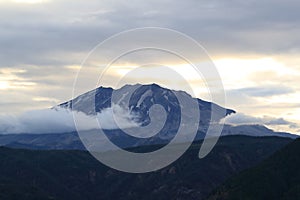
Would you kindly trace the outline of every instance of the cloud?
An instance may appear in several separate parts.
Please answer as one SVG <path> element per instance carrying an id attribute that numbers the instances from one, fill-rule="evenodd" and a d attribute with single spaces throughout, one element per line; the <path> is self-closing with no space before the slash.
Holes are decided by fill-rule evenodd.
<path id="1" fill-rule="evenodd" d="M 230 124 L 237 125 L 256 124 L 265 125 L 270 126 L 276 129 L 277 129 L 281 126 L 288 126 L 288 128 L 293 130 L 294 131 L 296 130 L 294 129 L 299 129 L 300 127 L 299 125 L 293 122 L 288 121 L 283 118 L 277 118 L 268 116 L 258 117 L 251 116 L 241 113 L 236 114 L 227 116 L 224 120 L 225 123 Z"/>
<path id="2" fill-rule="evenodd" d="M 239 124 L 262 124 L 263 122 L 264 121 L 260 118 L 247 115 L 239 113 L 236 114 L 227 116 L 224 120 L 225 120 L 225 123 L 238 125 Z"/>
<path id="3" fill-rule="evenodd" d="M 191 0 L 183 1 L 157 0 L 149 2 L 141 1 L 134 1 L 130 4 L 124 1 L 92 0 L 87 3 L 82 0 L 76 1 L 62 0 L 60 1 L 49 1 L 45 4 L 31 5 L 26 5 L 3 3 L 0 8 L 2 16 L 0 20 L 0 56 L 3 65 L 33 64 L 38 65 L 56 65 L 80 63 L 88 51 L 99 42 L 114 34 L 127 29 L 148 26 L 157 26 L 175 29 L 183 32 L 197 39 L 211 52 L 220 54 L 229 53 L 269 53 L 280 52 L 299 51 L 300 35 L 299 23 L 300 15 L 297 9 L 300 5 L 298 1 L 284 1 L 275 0 L 271 2 L 257 0 L 245 2 L 234 0 L 229 3 L 225 3 L 221 0 L 213 1 L 197 1 Z"/>
<path id="4" fill-rule="evenodd" d="M 139 116 L 134 113 L 130 112 L 129 110 L 122 107 L 118 105 L 113 104 L 112 107 L 107 108 L 102 110 L 101 112 L 97 114 L 97 119 L 99 122 L 100 126 L 104 129 L 118 129 L 116 128 L 124 129 L 134 127 L 138 127 L 139 125 L 137 121 L 139 117 Z"/>
<path id="5" fill-rule="evenodd" d="M 270 118 L 272 119 L 268 119 L 266 123 L 268 125 L 292 125 L 291 122 L 284 120 L 286 119 L 280 118 Z"/>
<path id="6" fill-rule="evenodd" d="M 89 116 L 81 112 L 73 112 L 69 110 L 60 108 L 40 110 L 35 110 L 26 112 L 18 116 L 14 115 L 10 115 L 4 114 L 0 115 L 0 134 L 21 133 L 57 133 L 70 132 L 78 130 L 84 130 L 99 129 L 99 124 L 97 120 L 99 120 L 102 129 L 111 129 L 136 127 L 139 126 L 134 120 L 137 116 L 131 114 L 126 110 L 121 107 L 116 105 L 112 107 L 105 109 L 100 113 L 96 116 Z M 76 120 L 80 122 L 75 127 L 75 124 L 73 116 L 75 116 Z M 117 126 L 116 120 L 119 124 Z"/>
<path id="7" fill-rule="evenodd" d="M 265 86 L 253 87 L 249 87 L 238 89 L 232 90 L 227 93 L 239 93 L 252 97 L 268 97 L 272 96 L 281 95 L 287 94 L 295 92 L 292 88 L 280 85 L 275 85 L 277 86 L 271 85 L 273 86 Z"/>

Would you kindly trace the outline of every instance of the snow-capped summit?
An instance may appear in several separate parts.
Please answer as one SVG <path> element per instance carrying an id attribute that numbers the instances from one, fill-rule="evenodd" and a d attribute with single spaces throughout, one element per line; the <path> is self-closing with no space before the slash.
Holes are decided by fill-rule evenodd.
<path id="1" fill-rule="evenodd" d="M 178 100 L 179 96 L 187 105 L 191 102 L 197 102 L 199 106 L 200 116 L 200 124 L 203 125 L 210 123 L 212 109 L 212 105 L 214 106 L 218 116 L 217 121 L 231 114 L 236 112 L 232 110 L 224 108 L 213 103 L 194 98 L 186 92 L 167 89 L 155 84 L 144 85 L 137 84 L 135 85 L 127 85 L 115 90 L 111 88 L 99 87 L 93 90 L 83 94 L 67 102 L 57 105 L 60 107 L 66 108 L 82 112 L 89 115 L 94 115 L 100 112 L 104 109 L 112 106 L 112 104 L 118 104 L 126 107 L 132 112 L 139 115 L 140 122 L 144 125 L 150 124 L 149 111 L 152 106 L 156 104 L 162 106 L 167 113 L 167 120 L 166 127 L 168 130 L 176 128 L 180 119 L 181 111 L 181 106 Z"/>

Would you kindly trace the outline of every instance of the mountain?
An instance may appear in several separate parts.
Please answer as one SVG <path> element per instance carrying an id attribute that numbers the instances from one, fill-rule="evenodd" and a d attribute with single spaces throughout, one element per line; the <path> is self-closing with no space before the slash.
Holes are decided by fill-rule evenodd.
<path id="1" fill-rule="evenodd" d="M 112 94 L 116 95 L 118 102 L 121 106 L 125 106 L 127 98 L 130 112 L 136 113 L 133 116 L 139 116 L 137 120 L 141 126 L 147 126 L 150 122 L 149 110 L 155 104 L 160 104 L 167 112 L 166 124 L 153 136 L 149 138 L 139 138 L 126 134 L 122 129 L 116 129 L 104 130 L 106 136 L 119 147 L 126 148 L 159 144 L 167 144 L 173 139 L 177 132 L 180 119 L 180 106 L 176 96 L 184 100 L 186 105 L 190 105 L 193 102 L 197 102 L 200 111 L 201 119 L 199 123 L 199 128 L 195 140 L 202 140 L 206 135 L 207 128 L 210 124 L 211 111 L 213 105 L 216 109 L 217 114 L 217 120 L 236 112 L 232 110 L 223 108 L 213 103 L 194 98 L 185 92 L 167 89 L 155 84 L 147 85 L 138 85 L 126 85 L 120 89 L 114 90 L 111 88 L 100 87 L 79 96 L 74 99 L 54 107 L 53 110 L 60 108 L 79 111 L 92 116 L 111 107 Z M 53 149 L 72 149 L 85 150 L 85 149 L 76 131 L 68 133 L 34 134 L 14 134 L 0 135 L 0 146 L 4 146 L 16 148 L 37 149 L 42 149 L 46 150 Z M 244 125 L 238 126 L 224 125 L 221 136 L 232 135 L 244 135 L 260 137 L 261 136 L 274 136 L 295 138 L 298 136 L 280 132 L 275 132 L 261 125 Z M 84 134 L 89 134 L 96 130 L 84 131 Z M 186 127 L 195 125 L 185 124 Z M 105 149 L 105 143 L 101 146 Z M 154 116 L 155 119 L 161 116 Z M 98 133 L 98 137 L 103 136 Z"/>
<path id="2" fill-rule="evenodd" d="M 224 108 L 214 103 L 195 98 L 183 91 L 177 91 L 164 88 L 156 84 L 145 85 L 137 84 L 135 85 L 127 85 L 115 90 L 111 88 L 99 87 L 57 106 L 82 112 L 83 112 L 89 115 L 94 115 L 112 106 L 112 101 L 116 104 L 124 105 L 128 106 L 130 111 L 133 112 L 139 116 L 139 121 L 144 125 L 150 124 L 149 110 L 154 104 L 158 104 L 162 106 L 168 114 L 165 127 L 169 131 L 177 127 L 180 120 L 180 114 L 181 106 L 177 97 L 183 100 L 186 105 L 191 105 L 195 102 L 198 103 L 201 121 L 199 125 L 207 125 L 211 119 L 212 105 L 215 109 L 215 113 L 218 117 L 214 120 L 219 120 L 235 112 L 234 110 Z M 113 93 L 115 98 L 111 98 Z"/>
<path id="3" fill-rule="evenodd" d="M 79 96 L 67 102 L 60 104 L 55 108 L 63 108 L 84 113 L 88 115 L 95 115 L 106 111 L 106 109 L 114 107 L 116 105 L 120 106 L 126 113 L 127 109 L 131 116 L 126 118 L 139 124 L 139 127 L 131 127 L 130 131 L 138 135 L 149 134 L 149 128 L 144 133 L 140 127 L 151 127 L 151 129 L 155 134 L 150 137 L 138 138 L 125 133 L 124 129 L 103 129 L 106 136 L 116 145 L 123 148 L 158 144 L 168 144 L 175 136 L 179 128 L 184 126 L 186 135 L 192 134 L 199 125 L 196 139 L 204 139 L 206 130 L 210 123 L 218 122 L 223 118 L 235 112 L 234 110 L 224 108 L 211 102 L 204 101 L 200 99 L 194 98 L 186 92 L 167 89 L 155 84 L 144 85 L 138 84 L 134 85 L 127 85 L 115 90 L 111 88 L 100 87 Z M 160 105 L 165 111 L 152 109 L 155 105 Z M 200 115 L 200 120 L 194 121 L 194 114 Z M 182 136 L 181 141 L 186 141 L 186 136 Z M 198 107 L 200 113 L 194 113 L 197 112 L 194 106 Z M 163 115 L 166 114 L 165 121 Z M 150 117 L 152 111 L 152 118 Z"/>
<path id="4" fill-rule="evenodd" d="M 242 172 L 238 175 L 232 178 L 214 192 L 208 200 L 239 200 L 237 199 L 260 200 L 276 199 L 281 200 L 296 200 L 300 199 L 300 172 L 299 168 L 300 164 L 300 139 L 297 139 L 258 165 L 252 168 Z"/>
<path id="5" fill-rule="evenodd" d="M 161 144 L 165 144 L 171 141 L 176 134 L 180 124 L 181 115 L 188 119 L 186 124 L 182 124 L 186 127 L 192 127 L 196 124 L 189 124 L 189 121 L 193 122 L 191 113 L 193 113 L 193 108 L 189 105 L 198 104 L 200 115 L 199 128 L 196 136 L 196 140 L 202 140 L 206 135 L 207 129 L 211 123 L 218 122 L 227 115 L 234 114 L 234 110 L 224 108 L 211 102 L 209 102 L 195 98 L 183 91 L 176 91 L 161 87 L 156 84 L 145 85 L 137 84 L 135 85 L 127 85 L 115 90 L 111 88 L 100 87 L 79 96 L 67 102 L 57 105 L 59 107 L 82 112 L 89 115 L 94 115 L 112 106 L 112 102 L 126 108 L 132 113 L 134 113 L 134 120 L 138 122 L 141 126 L 147 126 L 151 121 L 149 112 L 151 107 L 156 104 L 161 105 L 167 113 L 166 121 L 161 129 L 157 133 L 157 134 L 149 138 L 138 138 L 132 137 L 125 133 L 121 129 L 105 130 L 106 136 L 109 137 L 112 142 L 121 147 L 132 147 L 146 145 Z M 295 138 L 296 136 L 289 134 L 275 132 L 265 127 L 256 125 L 234 126 L 226 125 L 221 135 L 233 135 L 268 136 L 278 136 Z M 154 115 L 154 119 L 159 118 L 161 114 L 159 113 Z M 187 110 L 187 114 L 181 113 L 181 108 Z M 214 121 L 211 120 L 212 112 L 214 113 Z M 182 101 L 184 105 L 180 105 L 178 98 Z M 111 98 L 113 94 L 115 98 Z M 158 123 L 163 120 L 158 120 Z"/>
<path id="6" fill-rule="evenodd" d="M 4 147 L 0 147 L 0 200 L 7 200 L 17 199 L 28 200 L 35 200 L 33 199 L 46 200 L 80 200 L 84 199 L 91 200 L 120 199 L 124 200 L 129 199 L 140 199 L 144 200 L 153 199 L 172 199 L 183 200 L 204 199 L 208 194 L 225 180 L 242 170 L 251 167 L 255 165 L 286 145 L 293 141 L 287 138 L 271 137 L 264 137 L 260 138 L 243 136 L 227 136 L 221 138 L 211 153 L 203 159 L 198 159 L 198 151 L 202 142 L 195 142 L 182 157 L 168 167 L 154 172 L 142 174 L 133 174 L 121 172 L 111 169 L 103 165 L 92 157 L 88 152 L 80 151 L 53 150 L 51 151 L 12 149 Z M 156 148 L 153 146 L 139 147 L 135 151 L 143 151 L 143 148 Z"/>

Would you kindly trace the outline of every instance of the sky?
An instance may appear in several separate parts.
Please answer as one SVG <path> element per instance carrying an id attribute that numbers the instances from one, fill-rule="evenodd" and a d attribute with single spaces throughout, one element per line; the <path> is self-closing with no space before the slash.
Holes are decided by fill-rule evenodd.
<path id="1" fill-rule="evenodd" d="M 82 62 L 94 47 L 111 36 L 130 29 L 145 27 L 160 27 L 176 30 L 194 39 L 205 48 L 214 64 L 217 68 L 222 79 L 227 98 L 225 106 L 236 110 L 239 114 L 228 119 L 229 123 L 237 124 L 250 123 L 260 123 L 279 131 L 287 131 L 300 134 L 300 56 L 300 2 L 296 0 L 281 1 L 277 0 L 251 0 L 247 1 L 235 0 L 214 0 L 210 1 L 194 0 L 179 1 L 179 0 L 128 1 L 88 0 L 0 0 L 0 114 L 19 114 L 27 111 L 51 107 L 72 98 L 73 84 Z M 102 84 L 109 87 L 114 80 L 124 75 L 124 64 L 129 70 L 137 64 L 145 62 L 145 56 L 138 55 L 118 64 L 120 66 L 110 72 L 110 77 Z M 211 100 L 202 84 L 193 82 L 195 96 L 203 99 Z M 154 80 L 160 84 L 176 89 L 182 89 L 180 82 L 176 84 L 166 76 Z M 188 73 L 184 65 L 177 63 L 175 59 L 170 58 L 164 64 L 179 69 L 179 73 Z M 132 80 L 141 83 L 150 83 L 152 76 Z M 86 77 L 94 75 L 96 71 L 91 67 L 84 71 Z M 166 42 L 168 38 L 161 35 L 161 42 Z M 86 91 L 92 88 L 82 86 L 81 90 Z M 155 74 L 155 67 L 152 67 L 153 73 L 147 74 Z M 94 65 L 101 68 L 101 64 Z M 146 57 L 151 58 L 156 54 Z M 192 72 L 187 75 L 192 77 Z"/>

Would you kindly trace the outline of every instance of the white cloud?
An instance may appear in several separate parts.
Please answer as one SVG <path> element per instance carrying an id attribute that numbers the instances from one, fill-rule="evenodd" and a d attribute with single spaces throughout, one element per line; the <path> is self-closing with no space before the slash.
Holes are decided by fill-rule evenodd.
<path id="1" fill-rule="evenodd" d="M 256 124 L 269 126 L 277 131 L 290 131 L 293 133 L 297 133 L 300 126 L 297 124 L 293 122 L 287 120 L 281 117 L 277 118 L 275 117 L 267 116 L 258 117 L 247 115 L 242 113 L 238 113 L 236 114 L 227 116 L 227 117 L 223 119 L 223 122 L 227 124 L 238 125 Z"/>
<path id="2" fill-rule="evenodd" d="M 76 127 L 79 130 L 85 130 L 98 129 L 99 125 L 97 122 L 97 117 L 101 125 L 102 129 L 111 129 L 135 127 L 139 125 L 132 119 L 138 116 L 130 115 L 129 111 L 124 109 L 119 106 L 112 106 L 114 107 L 105 109 L 100 113 L 96 116 L 89 116 L 81 112 L 73 112 L 69 110 L 60 108 L 40 110 L 36 110 L 25 112 L 20 115 L 16 115 L 0 114 L 0 134 L 19 133 L 60 133 L 67 132 L 76 131 Z M 75 115 L 76 119 L 81 121 L 75 126 L 73 115 Z"/>
<path id="3" fill-rule="evenodd" d="M 112 105 L 114 106 L 105 109 L 98 113 L 97 116 L 100 126 L 104 129 L 114 129 L 118 128 L 123 129 L 140 126 L 139 125 L 136 121 L 137 118 L 138 120 L 138 116 L 133 113 L 132 113 L 127 109 L 125 109 L 118 105 Z"/>

